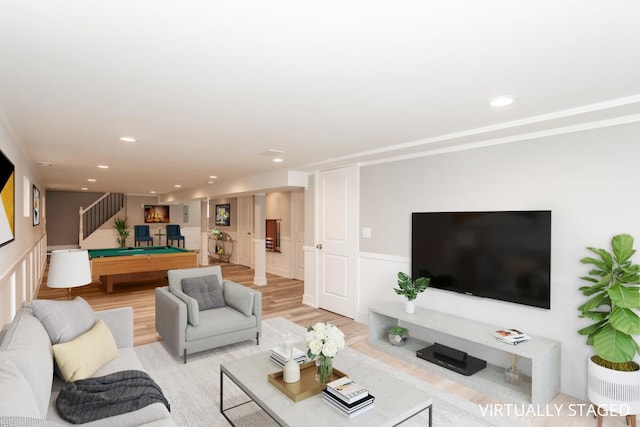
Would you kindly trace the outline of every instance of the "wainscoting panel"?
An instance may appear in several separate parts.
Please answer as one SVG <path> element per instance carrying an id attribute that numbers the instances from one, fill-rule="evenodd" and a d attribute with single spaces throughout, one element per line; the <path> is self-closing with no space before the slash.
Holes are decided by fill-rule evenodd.
<path id="1" fill-rule="evenodd" d="M 13 265 L 0 279 L 0 326 L 11 322 L 17 310 L 24 301 L 31 301 L 36 294 L 46 266 L 46 234 L 40 240 L 17 260 Z"/>

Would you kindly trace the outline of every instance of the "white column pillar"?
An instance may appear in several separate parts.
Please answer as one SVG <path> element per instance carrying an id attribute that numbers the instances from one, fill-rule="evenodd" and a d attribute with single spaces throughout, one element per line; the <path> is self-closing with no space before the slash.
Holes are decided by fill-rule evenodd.
<path id="1" fill-rule="evenodd" d="M 266 270 L 266 254 L 265 247 L 266 243 L 265 234 L 266 230 L 265 215 L 265 193 L 259 193 L 254 196 L 254 256 L 254 267 L 255 271 L 254 282 L 255 285 L 267 285 Z"/>
<path id="2" fill-rule="evenodd" d="M 205 266 L 209 265 L 208 243 L 209 243 L 208 239 L 209 235 L 208 224 L 209 219 L 208 214 L 208 198 L 201 199 L 200 212 L 200 227 L 201 231 L 200 235 L 201 237 L 200 246 L 199 261 L 199 265 Z"/>

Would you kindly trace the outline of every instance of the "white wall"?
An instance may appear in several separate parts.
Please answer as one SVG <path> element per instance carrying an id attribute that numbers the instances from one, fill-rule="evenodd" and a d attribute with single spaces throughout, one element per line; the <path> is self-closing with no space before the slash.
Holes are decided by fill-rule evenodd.
<path id="1" fill-rule="evenodd" d="M 15 169 L 15 241 L 0 247 L 0 325 L 10 322 L 19 306 L 23 301 L 32 299 L 35 294 L 43 273 L 46 262 L 46 210 L 45 189 L 33 168 L 32 163 L 22 151 L 13 137 L 0 118 L 0 149 L 13 164 Z M 32 195 L 30 186 L 34 184 L 39 188 L 41 196 L 41 210 L 43 214 L 39 225 L 33 226 L 30 207 Z M 25 177 L 29 185 L 25 189 Z"/>
<path id="2" fill-rule="evenodd" d="M 636 248 L 640 247 L 640 201 L 637 194 L 640 124 L 632 124 L 516 143 L 386 163 L 362 166 L 360 178 L 360 226 L 372 228 L 372 238 L 360 238 L 358 319 L 365 321 L 369 304 L 402 299 L 391 290 L 396 285 L 396 273 L 401 270 L 410 273 L 411 213 L 421 211 L 552 210 L 551 309 L 545 310 L 429 289 L 416 300 L 416 305 L 430 308 L 493 324 L 522 328 L 531 333 L 562 341 L 562 392 L 586 399 L 586 361 L 592 350 L 575 331 L 589 323 L 579 318 L 576 307 L 584 301 L 577 288 L 581 285 L 579 278 L 588 271 L 578 260 L 587 255 L 586 246 L 608 247 L 609 240 L 615 234 L 628 233 L 637 238 Z"/>

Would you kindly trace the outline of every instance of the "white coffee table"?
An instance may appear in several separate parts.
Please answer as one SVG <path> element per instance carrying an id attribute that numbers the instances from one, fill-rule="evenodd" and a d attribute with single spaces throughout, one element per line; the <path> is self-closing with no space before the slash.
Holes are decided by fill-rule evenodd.
<path id="1" fill-rule="evenodd" d="M 323 402 L 319 394 L 295 403 L 268 381 L 267 375 L 282 370 L 269 359 L 270 352 L 266 351 L 252 356 L 220 364 L 220 411 L 232 426 L 233 424 L 225 412 L 232 408 L 224 408 L 224 376 L 228 377 L 237 386 L 254 402 L 281 426 L 338 426 L 342 425 L 357 426 L 395 426 L 424 411 L 429 410 L 429 427 L 432 425 L 432 399 L 425 392 L 386 373 L 373 373 L 356 358 L 344 352 L 339 354 L 334 360 L 334 367 L 346 373 L 353 379 L 365 386 L 375 398 L 375 408 L 351 419 L 345 417 Z"/>

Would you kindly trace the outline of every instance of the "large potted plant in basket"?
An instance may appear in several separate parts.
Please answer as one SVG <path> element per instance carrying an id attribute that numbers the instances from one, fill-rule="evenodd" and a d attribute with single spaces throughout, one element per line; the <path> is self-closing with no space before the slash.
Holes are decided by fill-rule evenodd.
<path id="1" fill-rule="evenodd" d="M 636 354 L 640 354 L 640 346 L 636 340 L 640 333 L 640 318 L 637 313 L 640 308 L 640 265 L 632 263 L 631 258 L 636 252 L 633 248 L 633 238 L 625 233 L 613 237 L 611 241 L 611 251 L 590 247 L 586 248 L 596 256 L 582 258 L 580 262 L 593 266 L 587 276 L 581 277 L 588 285 L 580 287 L 580 291 L 589 299 L 578 307 L 581 318 L 587 318 L 595 322 L 577 332 L 587 337 L 587 344 L 591 345 L 596 355 L 591 357 L 588 362 L 588 398 L 593 404 L 602 409 L 623 415 L 640 413 L 640 372 L 638 364 L 633 361 Z"/>
<path id="2" fill-rule="evenodd" d="M 405 305 L 405 312 L 411 314 L 415 312 L 414 301 L 420 293 L 424 292 L 428 287 L 430 283 L 430 278 L 421 277 L 414 280 L 404 272 L 398 272 L 397 277 L 398 288 L 393 288 L 397 295 L 401 295 L 407 298 Z"/>

